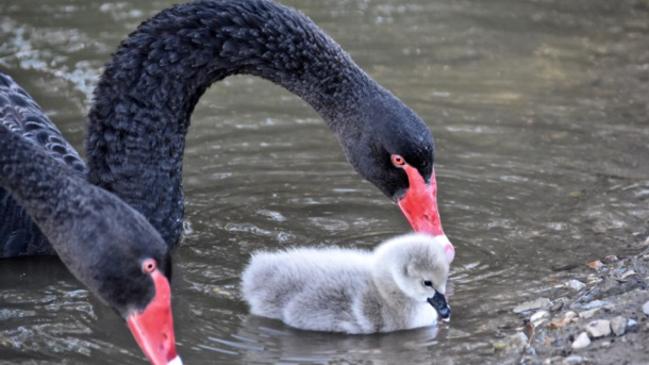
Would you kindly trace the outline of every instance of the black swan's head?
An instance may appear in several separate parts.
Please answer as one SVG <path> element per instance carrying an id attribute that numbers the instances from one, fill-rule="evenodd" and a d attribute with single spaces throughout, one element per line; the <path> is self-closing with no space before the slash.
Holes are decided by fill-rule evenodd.
<path id="1" fill-rule="evenodd" d="M 180 364 L 180 360 L 176 353 L 169 280 L 171 273 L 171 263 L 170 250 L 159 234 L 143 216 L 110 192 L 89 183 L 80 175 L 51 156 L 38 145 L 5 127 L 0 122 L 0 186 L 5 187 L 24 208 L 50 242 L 65 265 L 87 288 L 117 312 L 126 322 L 141 349 L 154 365 Z"/>
<path id="2" fill-rule="evenodd" d="M 136 341 L 152 364 L 157 365 L 180 364 L 180 359 L 176 354 L 172 312 L 171 307 L 171 291 L 169 281 L 171 274 L 171 259 L 168 247 L 157 232 L 144 217 L 109 193 L 97 188 L 89 201 L 94 205 L 85 219 L 80 219 L 69 238 L 73 240 L 71 244 L 76 246 L 77 259 L 68 266 L 78 265 L 76 273 L 100 298 L 117 311 L 126 322 Z"/>
<path id="3" fill-rule="evenodd" d="M 414 230 L 443 237 L 450 261 L 454 256 L 454 249 L 443 232 L 437 202 L 437 189 L 434 168 L 435 148 L 432 134 L 421 118 L 394 96 L 383 89 L 379 89 L 357 107 L 361 112 L 353 117 L 356 121 L 345 124 L 358 126 L 355 128 L 343 130 L 339 135 L 348 160 L 359 173 L 397 203 Z"/>

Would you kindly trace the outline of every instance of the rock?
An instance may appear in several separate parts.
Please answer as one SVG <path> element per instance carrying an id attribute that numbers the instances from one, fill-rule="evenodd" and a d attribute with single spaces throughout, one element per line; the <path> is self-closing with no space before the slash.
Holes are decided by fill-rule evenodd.
<path id="1" fill-rule="evenodd" d="M 563 360 L 562 364 L 567 365 L 577 365 L 581 364 L 585 362 L 585 358 L 581 356 L 576 355 L 573 355 L 569 356 L 564 359 Z"/>
<path id="2" fill-rule="evenodd" d="M 564 297 L 559 298 L 555 299 L 549 309 L 550 309 L 551 312 L 557 312 L 561 310 L 568 301 L 568 299 Z"/>
<path id="3" fill-rule="evenodd" d="M 593 309 L 585 311 L 579 313 L 579 317 L 584 319 L 588 319 L 594 316 L 599 310 L 599 308 L 594 308 L 596 309 Z"/>
<path id="4" fill-rule="evenodd" d="M 590 285 L 594 285 L 602 281 L 603 279 L 594 274 L 589 274 L 587 278 L 587 283 Z"/>
<path id="5" fill-rule="evenodd" d="M 577 317 L 577 313 L 573 311 L 569 311 L 564 314 L 563 318 L 556 318 L 552 320 L 549 324 L 550 329 L 558 329 L 563 327 L 572 321 L 573 318 Z"/>
<path id="6" fill-rule="evenodd" d="M 595 320 L 588 323 L 585 328 L 588 333 L 590 337 L 594 339 L 610 335 L 611 331 L 610 321 L 606 320 Z"/>
<path id="7" fill-rule="evenodd" d="M 525 302 L 517 306 L 513 309 L 514 313 L 520 314 L 521 313 L 533 310 L 542 309 L 548 308 L 552 303 L 549 298 L 542 297 L 532 301 Z"/>
<path id="8" fill-rule="evenodd" d="M 586 265 L 592 269 L 597 270 L 598 270 L 605 266 L 604 265 L 601 261 L 597 260 L 591 262 L 588 262 Z"/>
<path id="9" fill-rule="evenodd" d="M 528 337 L 522 332 L 517 332 L 516 334 L 512 335 L 509 339 L 510 345 L 513 349 L 522 350 L 528 343 Z"/>
<path id="10" fill-rule="evenodd" d="M 620 259 L 615 255 L 608 255 L 604 257 L 602 261 L 608 264 L 616 262 Z"/>
<path id="11" fill-rule="evenodd" d="M 577 350 L 585 348 L 590 345 L 591 341 L 586 332 L 581 332 L 573 342 L 571 346 L 573 350 Z"/>
<path id="12" fill-rule="evenodd" d="M 567 282 L 566 282 L 565 286 L 576 291 L 578 291 L 586 287 L 586 285 L 582 282 L 578 280 L 574 279 L 572 279 Z"/>
<path id="13" fill-rule="evenodd" d="M 627 324 L 627 320 L 623 317 L 621 316 L 617 316 L 612 319 L 610 323 L 612 331 L 616 336 L 621 336 L 625 333 Z"/>
<path id="14" fill-rule="evenodd" d="M 629 270 L 625 272 L 620 276 L 620 280 L 624 280 L 631 276 L 636 275 L 636 272 L 632 270 Z"/>
<path id="15" fill-rule="evenodd" d="M 509 336 L 506 340 L 493 342 L 492 344 L 494 349 L 496 352 L 508 350 L 506 351 L 511 351 L 519 353 L 527 346 L 528 342 L 528 337 L 522 332 L 517 332 L 516 334 Z"/>
<path id="16" fill-rule="evenodd" d="M 594 300 L 581 306 L 581 308 L 586 310 L 590 309 L 599 308 L 603 307 L 609 304 L 608 302 L 600 300 Z"/>
<path id="17" fill-rule="evenodd" d="M 530 317 L 530 322 L 534 325 L 532 326 L 537 327 L 541 324 L 550 316 L 549 312 L 544 310 L 540 310 L 535 313 Z"/>
<path id="18" fill-rule="evenodd" d="M 626 328 L 629 330 L 635 330 L 637 328 L 638 322 L 632 319 L 630 319 L 627 321 Z"/>
<path id="19" fill-rule="evenodd" d="M 648 301 L 644 303 L 642 307 L 642 310 L 645 315 L 649 316 L 649 301 Z"/>

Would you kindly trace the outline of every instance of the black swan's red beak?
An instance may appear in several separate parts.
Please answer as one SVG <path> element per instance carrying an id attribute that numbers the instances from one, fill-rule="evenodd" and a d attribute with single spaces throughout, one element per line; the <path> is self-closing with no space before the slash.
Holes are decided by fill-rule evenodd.
<path id="1" fill-rule="evenodd" d="M 159 270 L 155 269 L 150 274 L 154 282 L 156 293 L 154 297 L 144 310 L 140 312 L 130 314 L 127 319 L 128 326 L 138 344 L 146 356 L 153 365 L 182 365 L 182 361 L 176 352 L 172 313 L 171 308 L 171 292 L 169 282 Z"/>
<path id="2" fill-rule="evenodd" d="M 412 227 L 414 231 L 427 233 L 437 238 L 440 243 L 443 244 L 449 262 L 453 261 L 455 255 L 455 251 L 454 247 L 443 232 L 437 201 L 437 187 L 435 173 L 433 169 L 429 184 L 424 179 L 417 169 L 404 162 L 401 167 L 406 172 L 409 182 L 409 187 L 404 196 L 398 200 L 398 204 L 404 215 Z"/>

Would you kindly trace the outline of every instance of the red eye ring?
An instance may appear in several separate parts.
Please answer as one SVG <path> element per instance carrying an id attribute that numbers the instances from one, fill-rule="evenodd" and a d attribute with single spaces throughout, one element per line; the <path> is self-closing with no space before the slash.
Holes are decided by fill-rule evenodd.
<path id="1" fill-rule="evenodd" d="M 150 273 L 156 270 L 157 266 L 157 264 L 155 260 L 150 258 L 149 259 L 145 259 L 142 263 L 142 271 L 145 273 Z"/>
<path id="2" fill-rule="evenodd" d="M 400 168 L 406 165 L 405 159 L 401 156 L 397 154 L 393 154 L 392 156 L 391 154 L 391 161 L 394 166 Z"/>

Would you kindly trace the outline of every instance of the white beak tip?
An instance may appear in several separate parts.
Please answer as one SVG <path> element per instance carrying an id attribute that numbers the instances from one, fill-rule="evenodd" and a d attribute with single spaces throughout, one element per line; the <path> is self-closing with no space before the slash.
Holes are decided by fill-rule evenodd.
<path id="1" fill-rule="evenodd" d="M 169 364 L 166 365 L 183 365 L 183 363 L 180 357 L 178 356 L 177 355 L 174 359 L 167 363 Z"/>

